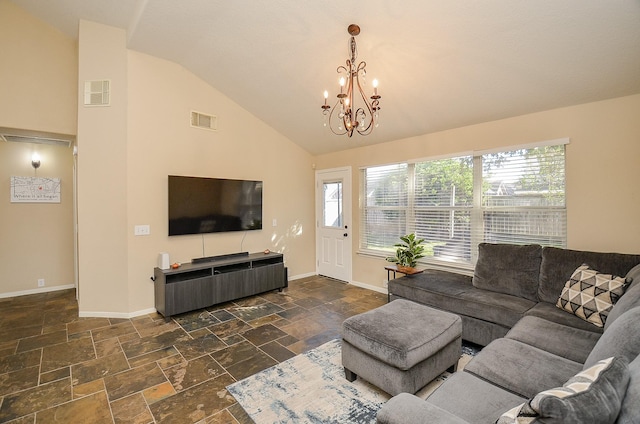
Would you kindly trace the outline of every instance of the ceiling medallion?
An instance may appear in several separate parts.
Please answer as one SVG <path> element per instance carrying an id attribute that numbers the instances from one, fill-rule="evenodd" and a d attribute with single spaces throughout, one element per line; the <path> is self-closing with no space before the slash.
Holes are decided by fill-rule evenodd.
<path id="1" fill-rule="evenodd" d="M 366 85 L 366 64 L 363 60 L 356 65 L 357 53 L 357 47 L 355 38 L 360 32 L 360 26 L 352 24 L 347 28 L 350 35 L 349 48 L 350 58 L 346 60 L 346 65 L 337 67 L 337 72 L 339 76 L 340 93 L 336 96 L 337 100 L 334 106 L 330 106 L 327 102 L 329 95 L 328 91 L 324 91 L 324 103 L 321 107 L 325 118 L 324 125 L 329 127 L 334 134 L 352 136 L 355 130 L 359 135 L 369 135 L 378 124 L 380 106 L 379 101 L 381 97 L 378 93 L 378 82 L 375 78 L 372 82 L 373 95 L 368 98 L 363 89 L 363 85 Z M 362 106 L 356 105 L 362 102 Z"/>

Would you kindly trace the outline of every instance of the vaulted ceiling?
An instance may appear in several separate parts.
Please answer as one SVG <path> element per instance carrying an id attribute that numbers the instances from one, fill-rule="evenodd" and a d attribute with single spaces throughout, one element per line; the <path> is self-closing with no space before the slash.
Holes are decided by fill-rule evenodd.
<path id="1" fill-rule="evenodd" d="M 353 1 L 283 0 L 12 0 L 16 5 L 76 38 L 79 18 L 126 29 L 130 49 L 165 58 L 183 66 L 314 155 L 375 143 L 379 143 L 533 112 L 640 93 L 640 0 L 499 0 L 477 1 L 405 0 L 397 3 L 386 0 Z M 348 59 L 348 24 L 359 24 L 358 59 L 367 62 L 368 78 L 380 80 L 381 107 L 380 125 L 371 136 L 337 137 L 324 127 L 321 109 L 324 89 L 334 97 L 338 89 L 336 68 Z"/>

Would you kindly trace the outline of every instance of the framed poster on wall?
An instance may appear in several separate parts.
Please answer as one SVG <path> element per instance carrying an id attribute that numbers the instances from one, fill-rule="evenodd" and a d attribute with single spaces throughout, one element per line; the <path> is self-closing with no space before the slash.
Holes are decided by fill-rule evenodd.
<path id="1" fill-rule="evenodd" d="M 12 203 L 60 203 L 61 195 L 60 178 L 34 177 L 28 177 L 12 176 L 10 183 L 10 194 Z"/>

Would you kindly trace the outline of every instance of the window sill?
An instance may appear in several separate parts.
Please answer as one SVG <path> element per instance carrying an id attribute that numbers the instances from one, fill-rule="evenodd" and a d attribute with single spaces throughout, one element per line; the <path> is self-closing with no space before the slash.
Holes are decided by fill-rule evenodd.
<path id="1" fill-rule="evenodd" d="M 455 263 L 455 262 L 440 260 L 432 258 L 424 258 L 418 262 L 418 265 L 427 269 L 432 269 L 446 271 L 466 275 L 473 276 L 474 269 L 474 265 L 470 264 Z M 384 252 L 363 249 L 356 252 L 356 254 L 360 256 L 381 259 L 383 260 L 387 257 L 391 255 L 391 252 L 385 254 Z"/>

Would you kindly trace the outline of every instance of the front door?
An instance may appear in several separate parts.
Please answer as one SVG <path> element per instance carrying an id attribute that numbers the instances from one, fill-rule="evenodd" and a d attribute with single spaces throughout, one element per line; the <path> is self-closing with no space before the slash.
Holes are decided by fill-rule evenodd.
<path id="1" fill-rule="evenodd" d="M 316 253 L 318 274 L 347 282 L 351 282 L 351 265 L 352 251 L 351 228 L 351 167 L 320 171 L 316 172 L 316 221 L 317 230 L 316 234 L 317 244 Z"/>

